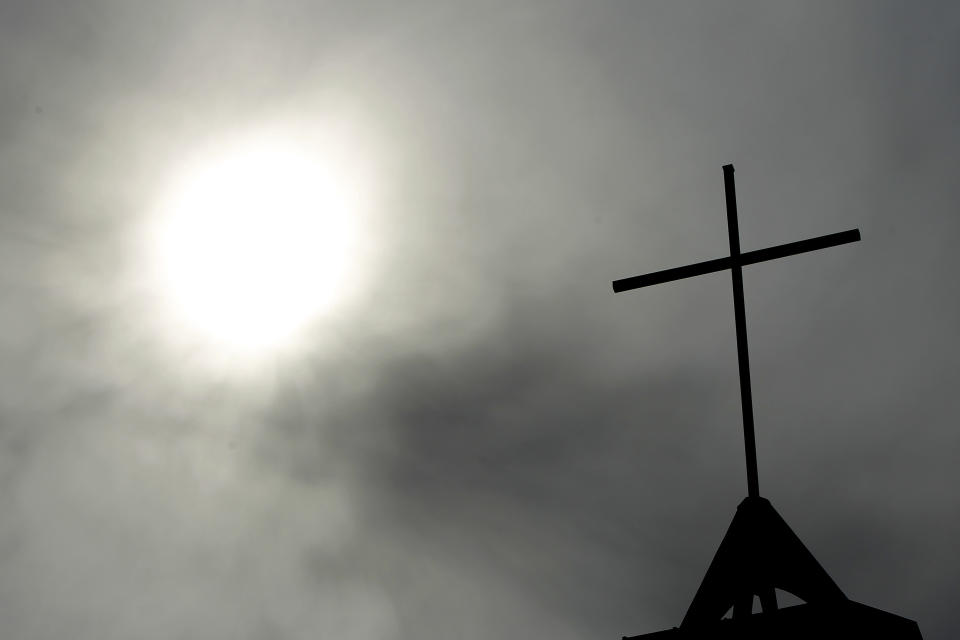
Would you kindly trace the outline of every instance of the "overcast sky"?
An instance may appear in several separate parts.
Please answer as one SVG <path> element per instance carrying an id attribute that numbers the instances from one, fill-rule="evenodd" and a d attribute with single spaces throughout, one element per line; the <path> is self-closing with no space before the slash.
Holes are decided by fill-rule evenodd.
<path id="1" fill-rule="evenodd" d="M 727 250 L 721 165 L 735 163 L 744 251 L 859 227 L 863 242 L 749 267 L 744 273 L 757 428 L 760 488 L 851 599 L 915 619 L 928 640 L 960 636 L 960 526 L 959 261 L 960 9 L 950 2 L 170 2 L 5 0 L 0 7 L 0 619 L 7 638 L 440 640 L 508 638 L 611 639 L 678 625 L 746 488 L 729 275 L 720 273 L 614 296 L 610 280 L 722 256 Z M 134 232 L 157 203 L 163 180 L 199 147 L 272 126 L 337 128 L 375 168 L 375 195 L 347 302 L 317 320 L 295 350 L 241 376 L 213 368 L 150 321 L 155 297 L 139 267 Z"/>

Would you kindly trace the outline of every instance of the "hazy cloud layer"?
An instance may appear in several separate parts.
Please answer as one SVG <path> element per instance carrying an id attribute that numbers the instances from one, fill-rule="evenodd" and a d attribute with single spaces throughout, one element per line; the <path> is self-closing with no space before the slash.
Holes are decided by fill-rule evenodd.
<path id="1" fill-rule="evenodd" d="M 0 396 L 0 617 L 6 638 L 612 638 L 678 625 L 745 489 L 730 284 L 722 273 L 614 297 L 610 279 L 721 256 L 727 249 L 720 165 L 735 162 L 744 250 L 860 227 L 863 242 L 749 268 L 745 277 L 762 490 L 851 598 L 916 619 L 930 640 L 957 636 L 958 450 L 958 191 L 955 168 L 960 132 L 960 12 L 949 3 L 401 3 L 5 2 L 0 8 L 0 344 L 3 350 Z M 208 367 L 193 345 L 157 330 L 155 293 L 141 273 L 135 238 L 171 172 L 196 148 L 261 126 L 313 126 L 339 126 L 377 168 L 376 203 L 349 303 L 316 324 L 302 348 L 251 375 L 236 376 Z"/>

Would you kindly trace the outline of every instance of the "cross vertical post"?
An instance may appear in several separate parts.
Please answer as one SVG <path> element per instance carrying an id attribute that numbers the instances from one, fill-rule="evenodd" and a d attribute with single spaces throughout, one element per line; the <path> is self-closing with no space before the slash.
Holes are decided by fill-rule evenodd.
<path id="1" fill-rule="evenodd" d="M 723 165 L 725 196 L 729 239 L 736 334 L 745 450 L 747 470 L 748 497 L 759 497 L 757 460 L 747 337 L 746 332 L 745 311 L 736 198 L 733 164 Z"/>

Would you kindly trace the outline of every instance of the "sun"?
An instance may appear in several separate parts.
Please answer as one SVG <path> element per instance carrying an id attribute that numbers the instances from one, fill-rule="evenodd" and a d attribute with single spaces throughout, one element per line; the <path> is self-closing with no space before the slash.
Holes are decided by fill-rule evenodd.
<path id="1" fill-rule="evenodd" d="M 168 324 L 186 337 L 186 342 L 199 343 L 231 356 L 258 355 L 289 346 L 316 318 L 333 309 L 347 292 L 350 271 L 357 267 L 357 248 L 364 188 L 352 164 L 328 149 L 314 148 L 281 139 L 260 136 L 239 141 L 185 162 L 163 198 L 148 235 L 151 270 Z"/>

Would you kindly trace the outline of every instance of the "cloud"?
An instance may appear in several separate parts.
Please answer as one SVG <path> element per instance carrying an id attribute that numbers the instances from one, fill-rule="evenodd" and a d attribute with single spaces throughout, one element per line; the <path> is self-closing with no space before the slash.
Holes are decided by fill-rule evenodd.
<path id="1" fill-rule="evenodd" d="M 713 5 L 532 3 L 495 5 L 250 3 L 226 4 L 6 3 L 1 10 L 0 192 L 0 345 L 3 349 L 0 559 L 4 626 L 16 637 L 404 638 L 549 636 L 575 638 L 647 632 L 678 623 L 744 490 L 729 282 L 723 273 L 615 297 L 608 285 L 615 278 L 716 257 L 726 252 L 720 165 L 736 163 L 743 247 L 748 250 L 859 226 L 862 243 L 751 268 L 745 273 L 762 489 L 851 598 L 918 619 L 927 638 L 956 636 L 957 616 L 942 605 L 954 588 L 956 401 L 955 203 L 956 81 L 950 67 L 959 15 L 951 6 Z M 196 145 L 264 121 L 329 122 L 343 116 L 376 157 L 380 181 L 368 270 L 349 308 L 319 323 L 299 353 L 245 379 L 208 373 L 187 349 L 170 349 L 151 329 L 150 293 L 131 264 L 131 236 L 167 174 Z"/>

